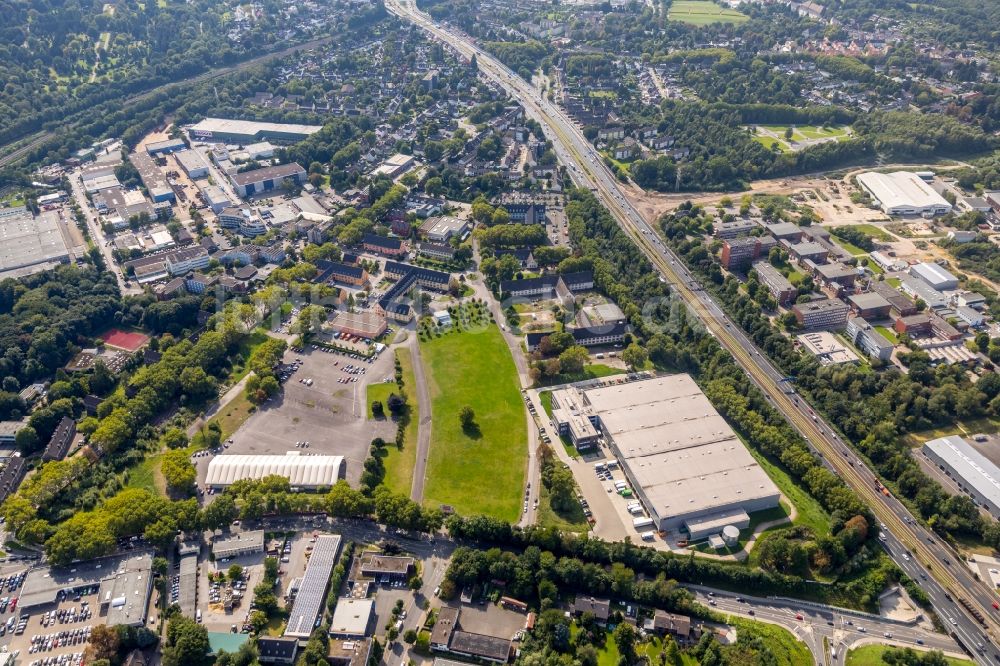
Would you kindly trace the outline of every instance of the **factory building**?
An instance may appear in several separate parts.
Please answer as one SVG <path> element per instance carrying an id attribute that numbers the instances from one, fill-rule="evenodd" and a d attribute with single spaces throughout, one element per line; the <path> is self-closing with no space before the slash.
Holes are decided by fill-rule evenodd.
<path id="1" fill-rule="evenodd" d="M 690 376 L 679 374 L 595 388 L 569 387 L 553 392 L 553 418 L 561 431 L 567 418 L 571 421 L 565 426 L 575 431 L 577 439 L 586 440 L 604 436 L 636 494 L 659 530 L 682 530 L 694 541 L 718 533 L 726 526 L 748 527 L 750 513 L 778 506 L 780 492 Z"/>
<path id="2" fill-rule="evenodd" d="M 209 166 L 202 154 L 194 150 L 182 150 L 175 155 L 178 163 L 184 172 L 193 180 L 207 177 L 209 173 Z"/>
<path id="3" fill-rule="evenodd" d="M 926 442 L 922 450 L 929 460 L 935 464 L 956 482 L 961 490 L 971 497 L 977 504 L 987 509 L 993 518 L 1000 518 L 1000 469 L 961 437 L 957 436 L 948 436 Z"/>
<path id="4" fill-rule="evenodd" d="M 922 280 L 935 289 L 940 291 L 952 290 L 958 288 L 959 279 L 941 266 L 935 263 L 923 262 L 911 266 L 909 270 L 909 274 Z"/>
<path id="5" fill-rule="evenodd" d="M 266 140 L 278 143 L 294 143 L 302 140 L 322 129 L 320 125 L 310 125 L 264 122 L 215 118 L 207 118 L 188 128 L 189 137 L 194 140 L 229 143 L 244 145 L 259 143 Z"/>
<path id="6" fill-rule="evenodd" d="M 902 216 L 911 215 L 933 216 L 946 214 L 952 210 L 952 206 L 926 182 L 914 173 L 900 171 L 886 174 L 874 172 L 866 172 L 857 176 L 857 183 L 864 190 L 869 193 L 886 214 Z"/>
<path id="7" fill-rule="evenodd" d="M 317 539 L 312 553 L 310 557 L 286 625 L 284 636 L 306 640 L 319 624 L 322 618 L 331 572 L 338 562 L 341 540 L 340 535 L 321 535 Z"/>
<path id="8" fill-rule="evenodd" d="M 296 163 L 291 163 L 268 167 L 232 174 L 230 179 L 239 196 L 247 197 L 274 190 L 281 187 L 284 180 L 289 179 L 299 184 L 304 183 L 307 175 L 305 169 Z"/>
<path id="9" fill-rule="evenodd" d="M 217 488 L 224 488 L 239 480 L 246 479 L 259 479 L 272 475 L 282 476 L 288 479 L 292 488 L 315 489 L 333 486 L 344 474 L 344 460 L 343 456 L 319 455 L 302 456 L 297 452 L 289 452 L 284 455 L 222 455 L 214 457 L 207 468 L 206 486 Z"/>

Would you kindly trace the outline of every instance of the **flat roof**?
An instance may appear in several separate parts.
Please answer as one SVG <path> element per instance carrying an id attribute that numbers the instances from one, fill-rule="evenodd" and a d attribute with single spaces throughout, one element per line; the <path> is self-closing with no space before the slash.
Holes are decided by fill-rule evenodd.
<path id="1" fill-rule="evenodd" d="M 330 633 L 335 635 L 358 636 L 365 636 L 374 610 L 374 598 L 338 598 L 330 626 Z"/>
<path id="2" fill-rule="evenodd" d="M 187 617 L 194 617 L 196 612 L 196 597 L 197 583 L 198 551 L 181 555 L 179 560 L 178 583 L 178 592 L 177 603 L 181 610 L 181 613 Z"/>
<path id="3" fill-rule="evenodd" d="M 601 426 L 613 443 L 623 466 L 650 504 L 647 508 L 661 519 L 678 517 L 731 508 L 744 502 L 780 496 L 777 488 L 689 375 L 678 374 L 582 390 L 589 409 L 599 417 Z"/>
<path id="4" fill-rule="evenodd" d="M 915 276 L 923 279 L 936 288 L 940 284 L 950 283 L 954 284 L 958 284 L 958 278 L 941 266 L 935 263 L 929 262 L 921 262 L 910 267 L 910 273 Z"/>
<path id="5" fill-rule="evenodd" d="M 250 136 L 255 136 L 262 132 L 270 132 L 290 134 L 301 134 L 308 135 L 322 130 L 322 126 L 298 124 L 266 122 L 232 119 L 215 118 L 208 117 L 188 128 L 190 132 L 242 134 Z"/>
<path id="6" fill-rule="evenodd" d="M 121 576 L 131 571 L 150 572 L 152 565 L 152 555 L 148 553 L 136 555 L 114 556 L 76 563 L 66 567 L 53 567 L 41 566 L 29 570 L 22 587 L 18 604 L 23 608 L 30 609 L 55 603 L 59 592 L 63 590 L 95 586 L 100 586 L 105 579 Z M 134 596 L 142 585 L 129 592 L 129 596 Z M 127 578 L 135 582 L 142 582 Z"/>
<path id="7" fill-rule="evenodd" d="M 414 561 L 413 557 L 391 556 L 376 554 L 362 555 L 361 571 L 365 572 L 388 573 L 404 574 L 409 572 L 410 568 L 414 566 Z"/>
<path id="8" fill-rule="evenodd" d="M 245 186 L 249 184 L 253 184 L 267 180 L 271 180 L 288 177 L 306 172 L 299 164 L 293 162 L 285 164 L 261 168 L 234 174 L 230 177 L 235 185 L 240 186 Z"/>
<path id="9" fill-rule="evenodd" d="M 0 272 L 50 262 L 62 261 L 68 258 L 69 252 L 66 242 L 59 227 L 60 217 L 59 211 L 46 211 L 36 217 L 24 207 L 20 207 L 0 214 Z"/>
<path id="10" fill-rule="evenodd" d="M 192 149 L 178 151 L 175 155 L 176 159 L 183 169 L 187 172 L 208 168 L 208 164 L 202 154 L 197 151 Z"/>
<path id="11" fill-rule="evenodd" d="M 251 531 L 241 532 L 231 536 L 214 540 L 212 546 L 212 553 L 217 557 L 225 557 L 228 553 L 244 551 L 249 548 L 263 550 L 264 544 L 264 530 L 255 530 Z"/>
<path id="12" fill-rule="evenodd" d="M 206 486 L 228 486 L 238 480 L 247 479 L 258 479 L 271 475 L 279 475 L 289 479 L 291 486 L 312 488 L 334 485 L 340 477 L 344 462 L 343 456 L 320 455 L 301 456 L 296 452 L 290 452 L 285 455 L 222 455 L 214 457 L 209 464 L 206 477 Z"/>
<path id="13" fill-rule="evenodd" d="M 876 292 L 867 292 L 859 294 L 851 294 L 848 298 L 849 301 L 860 309 L 887 308 L 891 307 L 891 303 L 883 296 Z"/>
<path id="14" fill-rule="evenodd" d="M 924 444 L 925 451 L 931 452 L 939 458 L 970 487 L 996 508 L 1000 508 L 1000 469 L 959 436 L 948 436 L 929 441 Z"/>
<path id="15" fill-rule="evenodd" d="M 921 209 L 938 208 L 950 211 L 951 205 L 927 183 L 913 173 L 899 171 L 885 174 L 876 172 L 867 172 L 857 175 L 857 181 L 863 186 L 887 209 L 908 208 Z"/>
<path id="16" fill-rule="evenodd" d="M 449 649 L 455 652 L 496 660 L 505 661 L 509 658 L 511 639 L 457 630 L 452 633 Z"/>
<path id="17" fill-rule="evenodd" d="M 324 605 L 331 572 L 338 561 L 341 539 L 340 535 L 321 535 L 317 539 L 289 616 L 284 635 L 307 639 L 314 629 Z"/>
<path id="18" fill-rule="evenodd" d="M 859 357 L 854 352 L 841 342 L 831 333 L 824 331 L 816 331 L 798 335 L 796 339 L 804 348 L 818 358 L 822 365 L 832 365 L 859 361 Z"/>

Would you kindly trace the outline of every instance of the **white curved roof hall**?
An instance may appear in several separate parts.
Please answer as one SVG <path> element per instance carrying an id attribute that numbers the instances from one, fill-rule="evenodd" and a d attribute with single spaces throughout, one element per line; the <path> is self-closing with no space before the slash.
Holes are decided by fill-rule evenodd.
<path id="1" fill-rule="evenodd" d="M 241 479 L 258 479 L 272 475 L 279 475 L 289 479 L 291 486 L 296 487 L 313 488 L 334 485 L 340 477 L 344 463 L 343 456 L 320 455 L 304 456 L 292 454 L 285 455 L 220 455 L 211 460 L 207 469 L 206 485 L 216 487 L 227 486 Z"/>

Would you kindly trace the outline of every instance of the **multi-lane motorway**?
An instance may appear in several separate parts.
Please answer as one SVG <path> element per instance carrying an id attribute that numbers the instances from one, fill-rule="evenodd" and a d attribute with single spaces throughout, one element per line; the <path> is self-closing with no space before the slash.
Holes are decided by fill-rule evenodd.
<path id="1" fill-rule="evenodd" d="M 613 215 L 623 230 L 635 240 L 668 284 L 730 353 L 767 397 L 842 479 L 869 505 L 887 532 L 888 551 L 896 563 L 922 586 L 947 628 L 972 652 L 979 663 L 1000 662 L 1000 616 L 992 604 L 998 599 L 996 593 L 974 578 L 951 550 L 911 517 L 906 507 L 893 497 L 884 495 L 877 489 L 875 476 L 844 443 L 833 429 L 782 381 L 785 377 L 734 323 L 665 245 L 652 227 L 624 197 L 613 175 L 581 131 L 558 106 L 549 102 L 533 87 L 459 31 L 441 26 L 406 0 L 386 0 L 387 9 L 423 28 L 470 60 L 475 55 L 480 71 L 491 78 L 521 102 L 529 116 L 538 121 L 576 184 L 591 189 Z M 988 628 L 984 629 L 970 613 L 956 602 L 963 597 L 983 616 Z"/>

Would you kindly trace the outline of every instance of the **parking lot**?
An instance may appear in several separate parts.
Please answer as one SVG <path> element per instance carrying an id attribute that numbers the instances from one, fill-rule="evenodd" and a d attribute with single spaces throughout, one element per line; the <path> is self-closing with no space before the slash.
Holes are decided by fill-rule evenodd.
<path id="1" fill-rule="evenodd" d="M 301 450 L 306 454 L 342 455 L 345 459 L 347 481 L 356 485 L 360 478 L 362 463 L 367 456 L 370 442 L 375 436 L 391 440 L 395 435 L 392 422 L 366 422 L 365 387 L 372 382 L 380 382 L 393 374 L 392 355 L 384 353 L 371 363 L 344 354 L 307 348 L 299 352 L 288 351 L 283 359 L 287 369 L 282 391 L 255 411 L 225 445 L 225 454 L 279 454 Z M 199 480 L 203 484 L 210 455 L 194 459 L 198 468 Z"/>
<path id="2" fill-rule="evenodd" d="M 97 612 L 98 600 L 97 589 L 94 585 L 90 594 L 66 597 L 54 608 L 46 612 L 22 617 L 23 633 L 18 633 L 18 625 L 11 623 L 14 613 L 6 621 L 5 627 L 12 627 L 13 631 L 7 633 L 5 640 L 9 651 L 17 654 L 18 663 L 34 666 L 78 666 L 82 661 L 83 653 L 87 646 L 93 626 L 105 623 Z"/>

